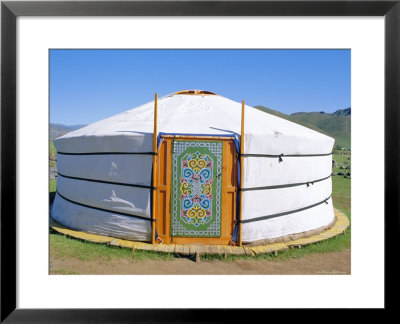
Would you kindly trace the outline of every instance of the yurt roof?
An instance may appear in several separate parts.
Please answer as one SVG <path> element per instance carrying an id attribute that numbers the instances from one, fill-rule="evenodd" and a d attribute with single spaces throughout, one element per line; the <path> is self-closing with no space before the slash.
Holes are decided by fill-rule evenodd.
<path id="1" fill-rule="evenodd" d="M 236 137 L 240 136 L 241 126 L 241 103 L 229 99 L 209 91 L 197 90 L 183 90 L 158 99 L 158 132 L 169 134 L 216 135 L 231 135 Z M 127 151 L 134 152 L 151 151 L 151 141 L 154 124 L 154 100 L 143 105 L 94 123 L 65 135 L 55 140 L 56 149 L 60 152 L 109 152 Z M 334 143 L 334 139 L 310 129 L 246 105 L 245 114 L 245 153 L 254 154 L 317 154 L 330 153 Z"/>

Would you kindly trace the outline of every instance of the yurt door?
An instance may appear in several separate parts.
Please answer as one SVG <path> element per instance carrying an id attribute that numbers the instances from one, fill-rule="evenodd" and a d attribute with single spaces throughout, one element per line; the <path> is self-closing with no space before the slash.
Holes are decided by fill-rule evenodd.
<path id="1" fill-rule="evenodd" d="M 236 215 L 236 188 L 237 172 L 235 147 L 232 139 L 213 137 L 171 137 L 165 136 L 158 153 L 159 162 L 156 209 L 156 228 L 158 236 L 166 243 L 184 244 L 189 243 L 218 244 L 228 244 L 231 239 Z"/>

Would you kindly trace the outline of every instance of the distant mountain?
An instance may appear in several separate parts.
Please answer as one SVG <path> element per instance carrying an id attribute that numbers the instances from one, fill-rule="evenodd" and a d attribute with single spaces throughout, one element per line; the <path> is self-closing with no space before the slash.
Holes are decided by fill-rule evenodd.
<path id="1" fill-rule="evenodd" d="M 351 138 L 350 134 L 351 130 L 351 107 L 344 109 L 338 110 L 333 113 L 327 113 L 322 111 L 318 112 L 300 112 L 289 115 L 280 112 L 263 106 L 256 106 L 257 109 L 288 120 L 335 138 L 335 146 L 339 145 L 347 148 L 351 147 Z"/>
<path id="2" fill-rule="evenodd" d="M 50 137 L 50 141 L 52 141 L 56 138 L 61 136 L 67 133 L 72 131 L 83 127 L 87 125 L 74 125 L 70 126 L 61 124 L 56 124 L 50 123 L 50 131 L 49 135 Z"/>
<path id="3" fill-rule="evenodd" d="M 337 110 L 337 111 L 333 113 L 333 115 L 340 116 L 350 116 L 351 114 L 351 107 L 348 108 L 340 110 Z"/>

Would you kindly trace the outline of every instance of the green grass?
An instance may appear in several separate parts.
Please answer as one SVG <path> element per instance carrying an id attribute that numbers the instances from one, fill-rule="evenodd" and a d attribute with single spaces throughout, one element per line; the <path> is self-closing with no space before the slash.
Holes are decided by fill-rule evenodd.
<path id="1" fill-rule="evenodd" d="M 100 262 L 105 262 L 117 259 L 148 260 L 172 260 L 173 258 L 172 254 L 166 253 L 149 252 L 147 251 L 137 250 L 133 252 L 129 249 L 117 247 L 109 246 L 105 244 L 98 244 L 90 242 L 86 242 L 76 239 L 70 238 L 52 231 L 50 233 L 50 247 L 52 256 L 58 259 L 75 258 L 84 261 L 97 260 Z"/>
<path id="2" fill-rule="evenodd" d="M 351 179 L 347 179 L 342 177 L 334 176 L 332 178 L 332 194 L 334 205 L 335 207 L 345 213 L 350 219 L 351 217 Z"/>
<path id="3" fill-rule="evenodd" d="M 55 147 L 53 141 L 50 141 L 49 144 L 49 166 L 52 167 L 56 167 L 56 160 L 57 152 Z"/>
<path id="4" fill-rule="evenodd" d="M 272 253 L 268 254 L 262 254 L 252 257 L 244 255 L 245 256 L 237 255 L 229 255 L 225 258 L 224 256 L 216 255 L 207 255 L 201 256 L 201 260 L 208 261 L 223 260 L 227 262 L 230 262 L 238 260 L 259 260 L 276 262 L 291 259 L 298 259 L 313 253 L 325 253 L 342 251 L 350 248 L 350 242 L 351 236 L 350 231 L 346 231 L 345 233 L 339 236 L 323 241 L 317 243 L 304 246 L 300 249 L 299 248 L 295 248 L 284 251 L 280 251 L 276 256 Z"/>
<path id="5" fill-rule="evenodd" d="M 53 141 L 50 141 L 49 146 L 49 152 L 50 158 L 54 157 L 55 158 L 57 153 L 56 149 L 54 145 Z"/>
<path id="6" fill-rule="evenodd" d="M 347 163 L 351 168 L 351 160 L 348 159 L 348 155 L 351 156 L 348 151 L 347 155 L 333 154 L 333 159 L 337 162 L 337 166 L 332 168 L 332 172 L 337 174 L 339 172 L 343 172 L 345 173 L 350 172 L 351 175 L 351 169 L 341 169 L 340 166 L 343 163 Z M 343 189 L 346 191 L 346 195 L 350 195 L 350 189 L 346 189 L 341 185 L 342 183 L 341 182 L 337 182 L 336 187 L 339 186 L 337 189 L 336 194 L 339 194 L 341 189 Z M 341 175 L 331 177 L 334 179 L 338 178 L 342 178 L 345 176 Z M 350 181 L 349 179 L 345 179 L 345 180 Z"/>
<path id="7" fill-rule="evenodd" d="M 336 135 L 332 134 L 332 135 L 335 139 L 335 146 L 338 145 L 339 145 L 342 147 L 347 148 L 345 149 L 351 148 L 351 139 L 350 134 L 346 135 Z"/>
<path id="8" fill-rule="evenodd" d="M 56 180 L 50 180 L 49 183 L 49 202 L 50 206 L 52 205 L 55 198 L 56 190 L 56 181 L 58 180 L 54 179 Z"/>
<path id="9" fill-rule="evenodd" d="M 348 156 L 344 155 L 333 154 L 333 158 L 336 162 L 340 163 L 347 162 L 351 161 L 348 158 Z"/>
<path id="10" fill-rule="evenodd" d="M 56 179 L 52 180 L 49 180 L 49 190 L 50 194 L 56 191 L 57 181 Z"/>

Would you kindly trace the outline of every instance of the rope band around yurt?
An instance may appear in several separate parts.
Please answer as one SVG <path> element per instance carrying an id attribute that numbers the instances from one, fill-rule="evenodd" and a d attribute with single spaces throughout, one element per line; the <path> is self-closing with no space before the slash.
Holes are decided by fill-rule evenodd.
<path id="1" fill-rule="evenodd" d="M 282 154 L 276 155 L 270 154 L 259 154 L 245 153 L 241 154 L 240 152 L 239 156 L 248 157 L 261 157 L 278 158 L 280 163 L 281 162 L 282 162 L 284 157 L 311 157 L 324 156 L 328 156 L 333 154 L 331 151 L 330 153 L 314 154 Z"/>
<path id="2" fill-rule="evenodd" d="M 157 153 L 155 152 L 82 152 L 78 153 L 64 152 L 57 152 L 57 154 L 64 155 L 157 155 Z"/>
<path id="3" fill-rule="evenodd" d="M 279 185 L 269 186 L 258 187 L 242 188 L 240 188 L 239 186 L 238 191 L 244 191 L 263 190 L 278 189 L 292 187 L 298 186 L 307 185 L 307 187 L 314 184 L 325 180 L 330 178 L 331 176 L 330 174 L 329 176 L 319 179 L 305 182 L 288 184 Z"/>
<path id="4" fill-rule="evenodd" d="M 247 223 L 264 220 L 274 218 L 291 214 L 298 212 L 299 212 L 315 207 L 324 203 L 327 204 L 328 204 L 328 200 L 329 200 L 331 196 L 330 196 L 325 199 L 317 203 L 301 208 L 289 211 L 278 213 L 270 215 L 262 216 L 250 219 L 242 220 L 241 221 L 242 224 Z"/>
<path id="5" fill-rule="evenodd" d="M 135 184 L 125 183 L 113 182 L 109 181 L 93 179 L 76 177 L 64 175 L 59 172 L 57 172 L 58 175 L 64 178 L 66 178 L 76 180 L 92 182 L 109 184 L 118 185 L 124 186 L 141 188 L 155 190 L 153 189 L 157 189 L 158 188 L 148 185 Z"/>
<path id="6" fill-rule="evenodd" d="M 115 211 L 102 208 L 96 207 L 89 205 L 77 202 L 67 198 L 64 196 L 57 190 L 56 193 L 63 199 L 71 203 L 84 207 L 101 211 L 116 214 L 130 217 L 144 220 L 152 222 L 156 220 L 153 220 L 153 219 L 142 216 L 130 214 L 122 212 L 117 212 Z"/>

